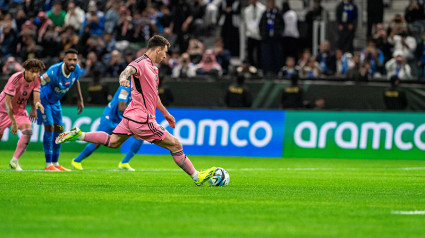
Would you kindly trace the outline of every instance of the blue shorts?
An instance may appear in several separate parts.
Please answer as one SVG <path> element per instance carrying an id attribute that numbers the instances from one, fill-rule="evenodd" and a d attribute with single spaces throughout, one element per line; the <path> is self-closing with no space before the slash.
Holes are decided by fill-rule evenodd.
<path id="1" fill-rule="evenodd" d="M 97 131 L 101 131 L 106 132 L 106 133 L 111 135 L 113 131 L 119 123 L 120 122 L 116 123 L 107 118 L 108 117 L 102 116 L 100 123 L 97 129 Z"/>
<path id="2" fill-rule="evenodd" d="M 38 125 L 44 124 L 45 125 L 63 125 L 62 116 L 62 110 L 60 101 L 57 102 L 53 104 L 48 103 L 46 100 L 41 99 L 41 102 L 44 108 L 44 114 L 43 112 L 42 114 L 40 110 L 37 110 L 37 114 L 38 119 L 37 121 Z"/>

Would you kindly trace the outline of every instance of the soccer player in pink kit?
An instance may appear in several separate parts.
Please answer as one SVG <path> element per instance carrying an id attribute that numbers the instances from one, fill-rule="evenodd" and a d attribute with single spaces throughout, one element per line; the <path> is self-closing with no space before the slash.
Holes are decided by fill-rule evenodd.
<path id="1" fill-rule="evenodd" d="M 68 141 L 81 140 L 97 144 L 102 144 L 108 147 L 117 148 L 121 146 L 130 136 L 153 143 L 169 150 L 176 164 L 192 177 L 196 185 L 200 186 L 212 177 L 217 167 L 214 167 L 200 172 L 195 169 L 188 157 L 184 154 L 182 146 L 179 140 L 172 135 L 155 121 L 155 110 L 158 109 L 164 116 L 171 127 L 175 128 L 175 119 L 167 110 L 163 105 L 158 95 L 158 68 L 153 64 L 159 64 L 166 56 L 170 43 L 162 36 L 154 35 L 148 42 L 148 51 L 142 56 L 130 63 L 121 74 L 119 78 L 119 82 L 121 86 L 130 87 L 130 81 L 127 79 L 131 76 L 131 91 L 132 101 L 124 112 L 123 118 L 119 125 L 114 130 L 112 135 L 102 132 L 96 132 L 84 133 L 78 128 L 74 128 L 70 131 L 60 134 L 56 140 L 57 144 Z"/>
<path id="2" fill-rule="evenodd" d="M 18 142 L 14 155 L 9 164 L 11 168 L 21 172 L 22 169 L 19 164 L 18 160 L 26 150 L 32 134 L 32 127 L 30 119 L 35 122 L 37 118 L 37 114 L 36 110 L 39 109 L 43 112 L 44 108 L 41 103 L 40 98 L 40 73 L 45 67 L 44 63 L 37 59 L 29 59 L 23 63 L 24 72 L 19 72 L 12 75 L 8 80 L 8 81 L 0 95 L 0 140 L 2 137 L 5 129 L 11 127 L 11 133 L 16 135 L 18 128 L 22 133 L 22 135 Z M 30 116 L 26 110 L 27 102 L 31 95 L 33 93 Z"/>

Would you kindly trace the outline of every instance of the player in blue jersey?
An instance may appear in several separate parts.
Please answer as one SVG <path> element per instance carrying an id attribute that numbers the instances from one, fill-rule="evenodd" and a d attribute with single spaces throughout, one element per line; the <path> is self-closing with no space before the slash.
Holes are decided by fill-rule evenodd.
<path id="1" fill-rule="evenodd" d="M 109 134 L 112 134 L 112 132 L 117 126 L 121 122 L 123 114 L 127 106 L 131 101 L 131 88 L 129 87 L 120 86 L 115 94 L 113 98 L 105 109 L 101 118 L 97 131 L 103 131 Z M 138 152 L 144 141 L 136 139 L 132 145 L 131 144 L 130 150 L 119 164 L 118 166 L 120 170 L 135 171 L 129 164 L 129 162 L 134 155 Z M 83 160 L 92 154 L 100 145 L 91 143 L 84 148 L 84 150 L 71 162 L 73 167 L 79 170 L 83 170 L 81 162 Z"/>
<path id="2" fill-rule="evenodd" d="M 41 77 L 41 102 L 45 109 L 43 114 L 38 110 L 38 125 L 44 124 L 45 131 L 43 138 L 43 142 L 46 161 L 45 171 L 71 171 L 58 164 L 58 162 L 60 151 L 60 146 L 54 142 L 56 137 L 63 131 L 62 110 L 60 100 L 68 91 L 75 82 L 79 98 L 77 103 L 78 109 L 78 115 L 83 111 L 84 105 L 80 87 L 79 78 L 81 67 L 77 64 L 78 58 L 78 52 L 74 49 L 68 49 L 65 53 L 64 61 L 51 66 Z"/>

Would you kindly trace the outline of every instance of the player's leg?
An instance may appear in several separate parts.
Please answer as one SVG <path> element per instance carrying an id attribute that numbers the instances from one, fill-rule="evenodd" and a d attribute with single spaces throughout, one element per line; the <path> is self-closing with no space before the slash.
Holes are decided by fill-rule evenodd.
<path id="1" fill-rule="evenodd" d="M 71 163 L 73 167 L 79 170 L 83 170 L 82 163 L 81 165 L 82 160 L 83 160 L 89 156 L 96 150 L 100 147 L 100 144 L 97 144 L 89 143 L 77 157 L 73 159 Z M 112 134 L 113 129 L 118 125 L 111 125 L 110 121 L 103 117 L 102 118 L 99 125 L 97 129 L 97 131 L 101 131 L 105 132 L 109 134 Z"/>
<path id="2" fill-rule="evenodd" d="M 55 167 L 56 168 L 61 171 L 72 171 L 66 168 L 65 168 L 61 165 L 58 163 L 61 148 L 61 144 L 58 144 L 54 143 L 56 138 L 63 132 L 64 128 L 62 118 L 62 110 L 60 102 L 55 103 L 57 104 L 52 105 L 52 113 L 54 124 L 54 128 L 52 142 L 53 145 L 52 150 L 52 162 Z"/>
<path id="3" fill-rule="evenodd" d="M 129 164 L 130 161 L 134 156 L 140 149 L 143 143 L 143 140 L 135 139 L 131 146 L 129 151 L 124 158 L 119 164 L 119 169 L 123 170 L 134 171 L 134 170 Z"/>
<path id="4" fill-rule="evenodd" d="M 191 176 L 194 181 L 196 185 L 200 186 L 205 182 L 212 177 L 217 167 L 213 167 L 207 170 L 203 171 L 197 171 L 190 160 L 183 151 L 183 147 L 179 140 L 169 133 L 155 121 L 147 124 L 150 130 L 153 134 L 150 139 L 157 145 L 158 145 L 169 150 L 176 164 L 189 175 Z"/>
<path id="5" fill-rule="evenodd" d="M 51 105 L 47 103 L 45 103 L 43 99 L 42 102 L 44 109 L 44 114 L 43 112 L 42 114 L 40 110 L 37 110 L 38 123 L 39 125 L 43 125 L 44 123 L 43 145 L 46 163 L 45 171 L 60 171 L 54 167 L 52 163 L 53 143 L 52 144 L 53 138 L 53 130 L 54 132 L 53 119 Z"/>
<path id="6" fill-rule="evenodd" d="M 23 154 L 26 150 L 30 141 L 32 134 L 32 128 L 31 123 L 28 118 L 28 117 L 24 118 L 19 116 L 15 117 L 19 126 L 18 128 L 22 133 L 22 135 L 18 141 L 15 151 L 15 152 L 9 164 L 11 168 L 16 170 L 21 172 L 22 168 L 20 166 L 18 161 Z"/>

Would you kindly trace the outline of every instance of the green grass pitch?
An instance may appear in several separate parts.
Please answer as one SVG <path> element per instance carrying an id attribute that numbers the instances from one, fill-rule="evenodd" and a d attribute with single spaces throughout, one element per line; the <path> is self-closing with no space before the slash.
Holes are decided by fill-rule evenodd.
<path id="1" fill-rule="evenodd" d="M 30 171 L 16 172 L 8 169 L 8 162 L 14 151 L 1 151 L 0 176 L 0 237 L 196 237 L 409 237 L 425 237 L 425 161 L 309 159 L 282 159 L 227 157 L 212 157 L 190 156 L 197 169 L 207 168 L 214 165 L 226 168 L 231 176 L 229 187 L 213 187 L 206 185 L 197 188 L 188 176 L 176 166 L 170 156 L 137 155 L 130 163 L 137 172 L 116 171 L 123 154 L 95 153 L 83 163 L 85 171 L 59 172 L 42 172 L 44 165 L 42 153 L 28 151 L 21 160 L 22 169 Z M 60 162 L 68 167 L 75 153 L 61 153 Z"/>

